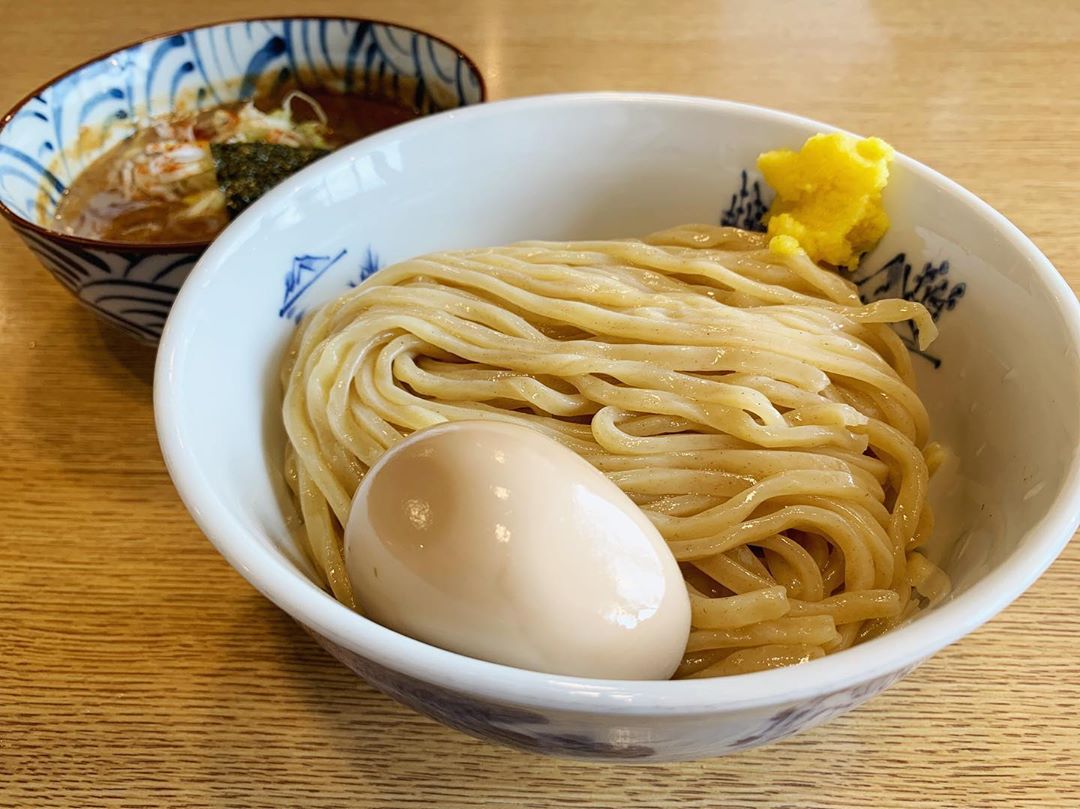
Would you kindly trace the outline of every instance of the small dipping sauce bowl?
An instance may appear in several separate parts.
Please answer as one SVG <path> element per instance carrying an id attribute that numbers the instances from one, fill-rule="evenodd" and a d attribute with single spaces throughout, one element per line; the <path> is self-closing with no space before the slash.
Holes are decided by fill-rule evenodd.
<path id="1" fill-rule="evenodd" d="M 151 118 L 250 99 L 269 83 L 297 80 L 304 86 L 345 93 L 362 90 L 398 95 L 408 86 L 411 103 L 422 116 L 481 102 L 485 97 L 484 81 L 476 65 L 456 47 L 433 35 L 403 26 L 365 19 L 305 16 L 239 20 L 159 35 L 116 50 L 72 69 L 30 93 L 0 120 L 0 211 L 38 259 L 83 304 L 144 342 L 156 343 L 177 292 L 210 241 L 141 244 L 85 238 L 54 230 L 49 226 L 68 187 L 85 168 Z"/>

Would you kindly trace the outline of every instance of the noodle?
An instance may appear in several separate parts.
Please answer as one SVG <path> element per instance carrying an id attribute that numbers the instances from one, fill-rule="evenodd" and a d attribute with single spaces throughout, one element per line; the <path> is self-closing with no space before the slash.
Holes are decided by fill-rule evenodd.
<path id="1" fill-rule="evenodd" d="M 302 512 L 309 555 L 337 599 L 356 607 L 343 562 L 342 537 L 353 495 L 366 471 L 389 447 L 413 431 L 445 421 L 482 418 L 524 424 L 576 451 L 617 484 L 655 524 L 679 562 L 690 589 L 693 627 L 678 676 L 712 676 L 752 671 L 814 659 L 885 631 L 948 592 L 948 577 L 917 550 L 934 524 L 925 500 L 929 475 L 941 462 L 942 449 L 929 441 L 928 415 L 916 394 L 909 353 L 888 324 L 912 320 L 924 346 L 936 333 L 924 307 L 901 299 L 861 304 L 852 283 L 802 256 L 769 253 L 763 235 L 719 226 L 684 226 L 639 240 L 522 244 L 425 256 L 388 267 L 306 319 L 298 329 L 282 369 L 288 476 Z"/>

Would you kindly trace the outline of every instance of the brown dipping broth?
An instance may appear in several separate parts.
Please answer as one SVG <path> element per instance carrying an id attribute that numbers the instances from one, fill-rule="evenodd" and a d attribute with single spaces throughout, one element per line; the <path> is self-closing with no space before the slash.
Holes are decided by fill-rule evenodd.
<path id="1" fill-rule="evenodd" d="M 61 198 L 51 223 L 53 229 L 71 235 L 100 240 L 137 243 L 201 242 L 213 239 L 229 222 L 224 209 L 193 217 L 180 216 L 188 206 L 184 200 L 145 199 L 130 200 L 112 186 L 111 178 L 119 163 L 134 144 L 143 146 L 164 140 L 152 126 L 145 126 L 95 160 L 78 175 Z M 400 102 L 377 96 L 337 93 L 323 89 L 300 88 L 320 105 L 328 120 L 327 142 L 335 149 L 373 133 L 418 117 L 418 112 Z M 279 109 L 292 87 L 282 87 L 255 98 L 255 107 L 264 112 Z M 196 134 L 201 121 L 208 121 L 216 110 L 239 110 L 245 103 L 238 102 L 206 108 L 194 114 Z M 316 121 L 316 114 L 306 103 L 296 102 L 291 106 L 294 122 Z M 191 117 L 186 114 L 169 120 Z"/>

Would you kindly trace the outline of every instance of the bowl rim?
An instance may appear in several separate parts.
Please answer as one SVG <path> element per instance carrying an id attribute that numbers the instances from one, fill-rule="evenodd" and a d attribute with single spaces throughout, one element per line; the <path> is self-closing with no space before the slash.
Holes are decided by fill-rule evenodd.
<path id="1" fill-rule="evenodd" d="M 264 595 L 305 626 L 340 645 L 394 671 L 487 700 L 581 713 L 635 715 L 694 715 L 788 704 L 873 682 L 886 683 L 989 620 L 1024 592 L 1060 554 L 1080 523 L 1080 453 L 1075 450 L 1054 502 L 1026 533 L 1029 541 L 967 590 L 923 619 L 837 654 L 792 667 L 719 678 L 672 681 L 624 681 L 570 677 L 523 670 L 471 658 L 400 635 L 353 612 L 266 549 L 217 496 L 194 458 L 186 453 L 184 437 L 188 428 L 179 401 L 175 370 L 188 362 L 187 325 L 198 316 L 198 293 L 221 267 L 217 258 L 229 251 L 243 229 L 229 227 L 198 262 L 172 308 L 159 345 L 154 378 L 155 419 L 163 456 L 179 494 L 197 524 L 228 562 Z M 415 137 L 443 126 L 467 126 L 473 121 L 543 108 L 633 105 L 696 108 L 747 120 L 779 122 L 806 131 L 844 131 L 812 119 L 753 105 L 705 97 L 650 93 L 590 92 L 532 96 L 466 107 L 446 115 L 419 119 L 351 145 L 294 175 L 259 200 L 240 217 L 259 216 L 315 177 L 395 139 Z M 1064 279 L 1030 239 L 998 211 L 955 182 L 899 152 L 895 158 L 905 169 L 971 208 L 1001 234 L 1034 268 L 1032 274 L 1051 295 L 1076 354 L 1080 356 L 1080 303 Z"/>
<path id="2" fill-rule="evenodd" d="M 29 102 L 59 82 L 85 69 L 134 47 L 163 40 L 174 36 L 213 29 L 223 26 L 248 23 L 315 20 L 320 21 L 339 21 L 374 24 L 418 34 L 446 46 L 456 53 L 459 60 L 464 61 L 477 78 L 479 85 L 479 98 L 476 104 L 486 103 L 488 95 L 486 80 L 478 65 L 468 53 L 447 39 L 421 28 L 381 19 L 343 15 L 309 14 L 239 17 L 175 29 L 138 38 L 86 60 L 52 77 L 24 95 L 0 117 L 0 133 Z M 14 212 L 0 200 L 0 216 L 8 220 L 13 226 L 24 229 L 46 238 L 73 246 L 134 254 L 173 252 L 199 252 L 205 250 L 214 239 L 152 243 L 130 242 L 90 238 L 61 233 L 43 226 Z"/>

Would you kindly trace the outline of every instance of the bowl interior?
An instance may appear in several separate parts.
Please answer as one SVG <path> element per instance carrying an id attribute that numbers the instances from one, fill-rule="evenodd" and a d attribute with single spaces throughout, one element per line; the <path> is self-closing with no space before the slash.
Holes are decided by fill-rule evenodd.
<path id="1" fill-rule="evenodd" d="M 253 20 L 219 24 L 150 39 L 79 67 L 27 98 L 0 130 L 0 203 L 20 218 L 38 225 L 47 225 L 67 185 L 91 162 L 133 131 L 138 121 L 180 109 L 190 110 L 249 98 L 275 84 L 295 80 L 341 92 L 374 92 L 401 98 L 426 114 L 482 101 L 482 80 L 474 64 L 449 44 L 433 36 L 401 26 L 359 19 L 310 17 Z"/>
<path id="2" fill-rule="evenodd" d="M 253 545 L 306 576 L 310 572 L 290 530 L 295 518 L 281 482 L 279 356 L 299 316 L 390 263 L 435 249 L 500 244 L 525 239 L 609 238 L 639 235 L 684 222 L 755 224 L 769 196 L 754 174 L 755 158 L 765 148 L 794 147 L 823 126 L 790 116 L 721 102 L 674 98 L 590 95 L 506 102 L 418 121 L 347 148 L 287 181 L 239 218 L 204 256 L 170 316 L 159 362 L 158 415 L 174 478 L 203 528 L 233 560 L 239 545 Z M 952 455 L 932 484 L 937 526 L 931 552 L 954 578 L 956 599 L 987 575 L 1025 553 L 1032 555 L 1008 599 L 1016 596 L 1057 552 L 1047 552 L 1044 519 L 1057 497 L 1075 489 L 1075 451 L 1080 435 L 1080 376 L 1077 372 L 1075 301 L 1036 249 L 1002 218 L 962 190 L 906 158 L 899 158 L 885 198 L 893 227 L 854 276 L 868 299 L 894 294 L 925 302 L 938 317 L 941 336 L 926 355 L 913 358 L 936 438 Z M 898 632 L 915 638 L 931 612 Z"/>

